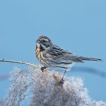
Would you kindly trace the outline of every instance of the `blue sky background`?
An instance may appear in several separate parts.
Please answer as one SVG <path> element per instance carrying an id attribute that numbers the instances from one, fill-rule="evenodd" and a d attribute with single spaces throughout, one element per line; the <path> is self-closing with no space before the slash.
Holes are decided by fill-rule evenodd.
<path id="1" fill-rule="evenodd" d="M 102 100 L 106 102 L 106 76 L 105 78 L 98 76 L 98 75 L 86 72 L 86 68 L 91 68 L 97 70 L 99 70 L 99 72 L 105 72 L 106 74 L 106 0 L 87 0 L 89 1 L 81 0 L 17 0 L 0 0 L 0 58 L 3 58 L 13 60 L 20 60 L 29 62 L 34 63 L 39 65 L 40 64 L 35 57 L 34 50 L 35 50 L 36 40 L 40 35 L 45 35 L 51 38 L 54 44 L 56 44 L 67 50 L 71 51 L 81 56 L 96 57 L 103 59 L 103 62 L 85 62 L 85 64 L 76 64 L 73 69 L 72 67 L 72 72 L 68 72 L 67 75 L 68 76 L 82 77 L 84 80 L 84 87 L 87 87 L 89 92 L 88 92 L 90 97 L 94 100 L 98 100 L 96 101 Z M 21 65 L 9 63 L 0 63 L 0 75 L 8 73 L 16 67 L 23 68 L 21 69 L 26 69 L 26 65 Z M 5 97 L 7 89 L 9 88 L 9 80 L 4 80 L 0 81 L 0 99 L 3 99 Z M 82 67 L 82 70 L 73 71 L 73 70 L 78 67 Z M 85 72 L 81 72 L 81 71 L 85 71 Z"/>

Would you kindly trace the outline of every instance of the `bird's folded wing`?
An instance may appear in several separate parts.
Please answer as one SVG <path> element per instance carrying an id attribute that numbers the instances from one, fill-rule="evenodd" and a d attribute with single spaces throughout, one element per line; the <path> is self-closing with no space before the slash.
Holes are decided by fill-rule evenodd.
<path id="1" fill-rule="evenodd" d="M 55 45 L 49 52 L 48 50 L 48 53 L 50 57 L 51 58 L 58 61 L 61 60 L 59 61 L 63 60 L 69 62 L 67 61 L 76 62 L 83 62 L 76 54 L 72 53 L 61 48 Z"/>

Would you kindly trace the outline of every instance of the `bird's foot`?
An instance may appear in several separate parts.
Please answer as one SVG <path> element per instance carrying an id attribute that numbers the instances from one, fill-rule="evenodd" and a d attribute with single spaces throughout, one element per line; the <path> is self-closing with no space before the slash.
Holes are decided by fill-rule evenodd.
<path id="1" fill-rule="evenodd" d="M 45 72 L 43 71 L 47 68 L 45 67 L 41 67 L 42 72 Z"/>
<path id="2" fill-rule="evenodd" d="M 64 84 L 64 79 L 62 78 L 59 83 L 62 84 Z"/>

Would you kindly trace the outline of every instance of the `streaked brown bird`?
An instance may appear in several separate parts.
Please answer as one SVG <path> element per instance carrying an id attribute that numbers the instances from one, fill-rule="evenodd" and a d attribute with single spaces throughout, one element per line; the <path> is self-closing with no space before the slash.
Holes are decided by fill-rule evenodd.
<path id="1" fill-rule="evenodd" d="M 73 53 L 63 49 L 58 46 L 53 44 L 51 40 L 46 36 L 40 36 L 36 42 L 36 56 L 39 61 L 43 66 L 41 69 L 42 71 L 46 68 L 51 68 L 60 69 L 65 71 L 63 76 L 64 78 L 64 76 L 67 70 L 68 71 L 69 71 L 73 64 L 76 63 L 84 63 L 84 60 L 91 61 L 101 61 L 101 59 L 95 58 L 91 58 L 87 57 L 79 56 Z M 62 77 L 62 82 L 63 80 L 63 79 Z"/>

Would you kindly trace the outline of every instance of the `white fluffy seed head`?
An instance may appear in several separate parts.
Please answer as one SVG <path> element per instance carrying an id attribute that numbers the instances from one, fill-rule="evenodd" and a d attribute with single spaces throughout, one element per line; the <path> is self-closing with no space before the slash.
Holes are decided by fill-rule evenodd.
<path id="1" fill-rule="evenodd" d="M 101 102 L 96 102 L 90 99 L 89 95 L 88 97 L 87 89 L 83 87 L 83 80 L 80 78 L 71 77 L 69 78 L 65 77 L 65 79 L 64 84 L 60 84 L 59 81 L 61 80 L 62 76 L 62 74 L 55 72 L 47 71 L 43 72 L 38 68 L 32 67 L 25 72 L 22 71 L 24 70 L 19 69 L 15 69 L 11 74 L 11 80 L 12 84 L 8 92 L 7 98 L 5 100 L 5 105 L 3 106 L 18 106 L 22 105 L 22 102 L 27 100 L 25 100 L 26 97 L 26 93 L 29 97 L 30 103 L 27 104 L 27 106 L 106 106 L 106 105 L 104 102 L 100 101 Z M 32 93 L 31 96 L 27 93 L 29 90 L 29 88 Z"/>

